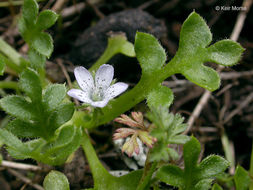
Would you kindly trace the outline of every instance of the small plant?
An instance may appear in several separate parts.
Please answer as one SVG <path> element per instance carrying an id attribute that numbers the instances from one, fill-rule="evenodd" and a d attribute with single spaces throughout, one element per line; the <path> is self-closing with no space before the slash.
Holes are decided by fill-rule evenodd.
<path id="1" fill-rule="evenodd" d="M 184 119 L 178 114 L 169 113 L 169 108 L 174 98 L 172 90 L 162 85 L 162 81 L 175 74 L 182 74 L 190 81 L 210 91 L 218 89 L 220 85 L 220 78 L 216 71 L 203 63 L 211 62 L 226 66 L 232 66 L 238 62 L 244 50 L 238 43 L 230 40 L 222 40 L 212 44 L 212 35 L 203 18 L 195 12 L 191 13 L 182 26 L 180 36 L 179 47 L 175 56 L 167 63 L 166 53 L 156 38 L 150 34 L 137 32 L 134 45 L 123 36 L 117 35 L 109 39 L 107 48 L 99 60 L 88 70 L 80 66 L 75 68 L 74 72 L 77 83 L 81 89 L 69 89 L 63 84 L 51 84 L 46 77 L 45 64 L 46 58 L 50 57 L 53 51 L 53 42 L 51 36 L 44 31 L 56 22 L 58 15 L 51 11 L 46 10 L 39 13 L 38 5 L 35 0 L 24 0 L 22 15 L 19 21 L 19 31 L 29 47 L 28 58 L 23 58 L 5 42 L 5 48 L 10 48 L 12 53 L 0 54 L 0 73 L 3 74 L 6 67 L 11 69 L 19 76 L 19 82 L 9 83 L 9 88 L 14 89 L 17 94 L 4 96 L 0 101 L 1 108 L 9 115 L 7 124 L 4 128 L 0 128 L 0 140 L 5 146 L 9 154 L 16 159 L 25 159 L 30 158 L 51 165 L 62 165 L 78 147 L 82 146 L 89 164 L 94 181 L 94 190 L 134 190 L 159 189 L 159 183 L 163 182 L 183 190 L 195 190 L 222 189 L 218 184 L 212 185 L 216 177 L 224 172 L 229 166 L 228 161 L 217 155 L 211 155 L 198 162 L 201 149 L 200 144 L 195 137 L 182 134 L 187 126 L 183 123 Z M 130 127 L 118 128 L 113 136 L 114 139 L 129 138 L 122 147 L 122 152 L 126 152 L 130 156 L 134 153 L 140 153 L 137 138 L 148 147 L 148 152 L 145 167 L 141 169 L 120 177 L 113 176 L 105 169 L 99 160 L 87 134 L 87 129 L 93 129 L 113 120 Z M 127 83 L 113 81 L 114 70 L 111 65 L 105 63 L 118 52 L 132 57 L 136 56 L 142 69 L 141 79 L 136 86 L 129 90 Z M 56 171 L 51 171 L 44 180 L 44 189 L 69 189 L 68 181 L 64 175 Z M 237 189 L 247 189 L 252 182 L 247 172 L 239 166 L 234 177 Z M 123 114 L 145 99 L 148 109 L 147 113 L 132 112 L 130 117 Z M 180 156 L 171 144 L 183 145 L 184 167 L 180 167 L 175 164 Z M 91 106 L 89 114 L 72 103 L 66 94 L 84 103 L 85 107 Z M 144 124 L 144 119 L 148 120 L 148 124 Z"/>

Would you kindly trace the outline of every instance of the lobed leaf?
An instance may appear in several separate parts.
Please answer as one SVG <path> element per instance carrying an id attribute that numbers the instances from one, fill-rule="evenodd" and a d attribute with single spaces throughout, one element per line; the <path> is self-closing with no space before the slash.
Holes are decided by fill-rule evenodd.
<path id="1" fill-rule="evenodd" d="M 179 187 L 183 188 L 185 185 L 184 174 L 183 170 L 178 167 L 179 166 L 169 165 L 165 165 L 167 166 L 163 166 L 157 171 L 156 176 L 160 181 L 164 182 L 173 186 Z"/>
<path id="2" fill-rule="evenodd" d="M 193 169 L 190 169 L 196 167 L 198 160 L 199 155 L 201 150 L 200 144 L 196 138 L 192 137 L 184 146 L 183 152 L 184 158 L 184 163 L 186 172 L 188 172 L 187 170 L 191 171 Z"/>
<path id="3" fill-rule="evenodd" d="M 29 122 L 26 122 L 19 119 L 14 119 L 13 121 L 9 122 L 7 126 L 6 125 L 6 129 L 15 135 L 19 137 L 38 137 L 42 136 L 40 134 L 41 131 L 35 126 Z"/>
<path id="4" fill-rule="evenodd" d="M 212 188 L 212 190 L 223 190 L 222 187 L 221 187 L 216 183 L 215 183 Z"/>
<path id="5" fill-rule="evenodd" d="M 71 189 L 69 187 L 69 183 L 67 178 L 63 173 L 56 171 L 55 172 L 54 170 L 50 172 L 45 178 L 43 184 L 44 189 L 47 190 L 67 190 Z"/>
<path id="6" fill-rule="evenodd" d="M 147 97 L 147 101 L 150 108 L 151 107 L 158 108 L 162 106 L 168 108 L 172 103 L 174 98 L 173 93 L 170 88 L 160 85 L 159 86 L 149 93 Z"/>
<path id="7" fill-rule="evenodd" d="M 4 111 L 13 116 L 26 121 L 36 119 L 36 112 L 32 103 L 29 102 L 24 98 L 20 96 L 16 95 L 11 95 L 5 97 L 0 100 L 0 105 Z"/>
<path id="8" fill-rule="evenodd" d="M 45 10 L 41 12 L 38 17 L 36 25 L 36 28 L 40 31 L 50 28 L 51 26 L 55 24 L 56 20 L 58 19 L 58 15 L 54 12 L 50 10 Z"/>
<path id="9" fill-rule="evenodd" d="M 37 33 L 33 38 L 31 44 L 32 48 L 33 48 L 41 54 L 47 57 L 48 58 L 50 57 L 53 51 L 53 42 L 52 38 L 49 34 L 42 32 L 41 33 Z"/>
<path id="10" fill-rule="evenodd" d="M 239 166 L 237 166 L 235 173 L 234 178 L 236 189 L 241 190 L 248 190 L 252 179 L 250 177 L 248 171 L 246 171 L 243 167 Z"/>
<path id="11" fill-rule="evenodd" d="M 24 0 L 24 3 L 22 9 L 22 13 L 23 17 L 29 26 L 30 25 L 34 25 L 36 21 L 37 17 L 37 16 L 39 9 L 37 2 L 34 0 Z"/>
<path id="12" fill-rule="evenodd" d="M 207 48 L 207 52 L 208 52 L 206 61 L 212 62 L 225 66 L 231 66 L 235 64 L 239 61 L 244 50 L 239 44 L 233 41 L 229 40 L 222 40 L 220 41 L 219 41 Z"/>
<path id="13" fill-rule="evenodd" d="M 215 155 L 211 155 L 207 157 L 199 164 L 197 171 L 198 170 L 199 179 L 200 178 L 209 178 L 214 177 L 218 174 L 223 172 L 229 166 L 229 162 L 223 158 L 219 156 Z"/>
<path id="14" fill-rule="evenodd" d="M 30 48 L 28 54 L 28 55 L 31 65 L 32 68 L 37 70 L 41 68 L 45 68 L 44 67 L 46 61 L 46 57 L 44 55 L 40 54 L 36 51 L 34 49 Z"/>
<path id="15" fill-rule="evenodd" d="M 70 120 L 72 117 L 75 110 L 74 105 L 73 103 L 64 103 L 66 104 L 61 104 L 57 109 L 50 114 L 49 119 L 49 124 L 51 129 L 55 130 L 63 124 Z"/>
<path id="16" fill-rule="evenodd" d="M 160 69 L 164 64 L 166 60 L 166 55 L 165 51 L 155 37 L 149 34 L 145 33 L 138 32 L 136 33 L 135 42 L 135 50 L 137 58 L 141 65 L 144 74 L 145 73 L 151 73 Z"/>
<path id="17" fill-rule="evenodd" d="M 19 83 L 21 88 L 26 94 L 26 95 L 30 97 L 32 101 L 37 102 L 39 101 L 40 103 L 42 96 L 42 89 L 40 80 L 37 74 L 33 71 L 29 69 L 26 69 L 25 71 L 21 73 L 20 78 L 20 79 Z"/>
<path id="18" fill-rule="evenodd" d="M 193 190 L 208 190 L 212 187 L 211 186 L 213 179 L 204 179 L 200 181 L 195 185 Z"/>
<path id="19" fill-rule="evenodd" d="M 52 111 L 53 110 L 60 104 L 65 97 L 66 95 L 66 89 L 65 85 L 59 84 L 51 84 L 50 86 L 49 84 L 45 90 L 43 97 L 43 102 L 48 110 Z"/>

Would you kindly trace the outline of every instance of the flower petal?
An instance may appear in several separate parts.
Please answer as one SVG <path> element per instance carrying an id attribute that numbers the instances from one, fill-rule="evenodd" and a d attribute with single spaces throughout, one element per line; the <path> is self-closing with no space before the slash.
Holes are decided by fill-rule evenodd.
<path id="1" fill-rule="evenodd" d="M 114 68 L 110 65 L 106 64 L 102 64 L 104 65 L 100 66 L 96 73 L 95 78 L 95 82 L 96 88 L 98 88 L 107 89 L 110 85 L 112 81 L 114 73 Z"/>
<path id="2" fill-rule="evenodd" d="M 78 84 L 82 90 L 86 92 L 94 89 L 94 81 L 92 76 L 90 72 L 85 68 L 81 66 L 74 68 L 74 74 Z"/>
<path id="3" fill-rule="evenodd" d="M 85 92 L 79 89 L 72 89 L 68 91 L 67 94 L 72 97 L 77 99 L 82 102 L 87 103 L 91 103 L 92 101 L 89 97 L 87 92 Z"/>
<path id="4" fill-rule="evenodd" d="M 102 108 L 106 106 L 109 101 L 110 100 L 106 100 L 106 99 L 102 101 L 93 102 L 92 100 L 91 104 L 90 102 L 91 106 L 95 107 L 99 107 Z"/>
<path id="5" fill-rule="evenodd" d="M 122 93 L 128 88 L 128 84 L 121 82 L 117 82 L 119 83 L 115 83 L 115 84 L 110 86 L 105 93 L 105 98 L 110 100 L 111 99 L 117 96 Z"/>

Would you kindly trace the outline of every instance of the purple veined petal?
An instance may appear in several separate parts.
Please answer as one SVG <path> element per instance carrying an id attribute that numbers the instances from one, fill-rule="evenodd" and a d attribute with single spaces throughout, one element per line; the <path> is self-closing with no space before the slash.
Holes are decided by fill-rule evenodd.
<path id="1" fill-rule="evenodd" d="M 128 88 L 128 84 L 121 82 L 117 82 L 119 83 L 116 83 L 112 85 L 106 90 L 105 95 L 105 99 L 109 99 L 109 100 L 117 96 L 122 93 Z"/>
<path id="2" fill-rule="evenodd" d="M 114 68 L 110 65 L 106 64 L 102 64 L 104 65 L 100 66 L 96 73 L 95 78 L 95 84 L 97 88 L 102 87 L 102 89 L 107 89 L 110 85 L 112 81 L 114 73 Z"/>
<path id="3" fill-rule="evenodd" d="M 72 89 L 68 91 L 67 94 L 72 97 L 82 102 L 87 103 L 88 103 L 88 104 L 92 102 L 93 101 L 89 98 L 89 94 L 88 93 L 83 91 L 79 89 Z"/>
<path id="4" fill-rule="evenodd" d="M 104 100 L 95 102 L 91 102 L 91 104 L 90 102 L 91 106 L 95 107 L 99 107 L 102 108 L 106 106 L 108 104 L 109 100 L 105 99 Z"/>
<path id="5" fill-rule="evenodd" d="M 94 81 L 92 76 L 90 72 L 85 68 L 81 66 L 77 67 L 74 70 L 75 77 L 79 86 L 83 91 L 88 92 L 89 92 L 89 91 L 94 89 Z"/>

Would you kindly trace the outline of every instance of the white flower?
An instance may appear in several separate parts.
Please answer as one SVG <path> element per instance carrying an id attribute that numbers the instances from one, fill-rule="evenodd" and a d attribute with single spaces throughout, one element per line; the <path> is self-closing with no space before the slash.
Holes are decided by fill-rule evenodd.
<path id="1" fill-rule="evenodd" d="M 127 84 L 122 82 L 118 82 L 112 85 L 111 84 L 113 77 L 114 73 L 114 69 L 111 65 L 105 64 L 104 63 L 97 71 L 95 77 L 95 82 L 91 74 L 88 70 L 83 67 L 79 66 L 74 69 L 74 74 L 76 79 L 79 86 L 82 90 L 78 89 L 72 89 L 67 92 L 68 95 L 79 100 L 80 101 L 89 104 L 94 107 L 105 107 L 110 100 L 122 93 L 128 88 Z"/>

